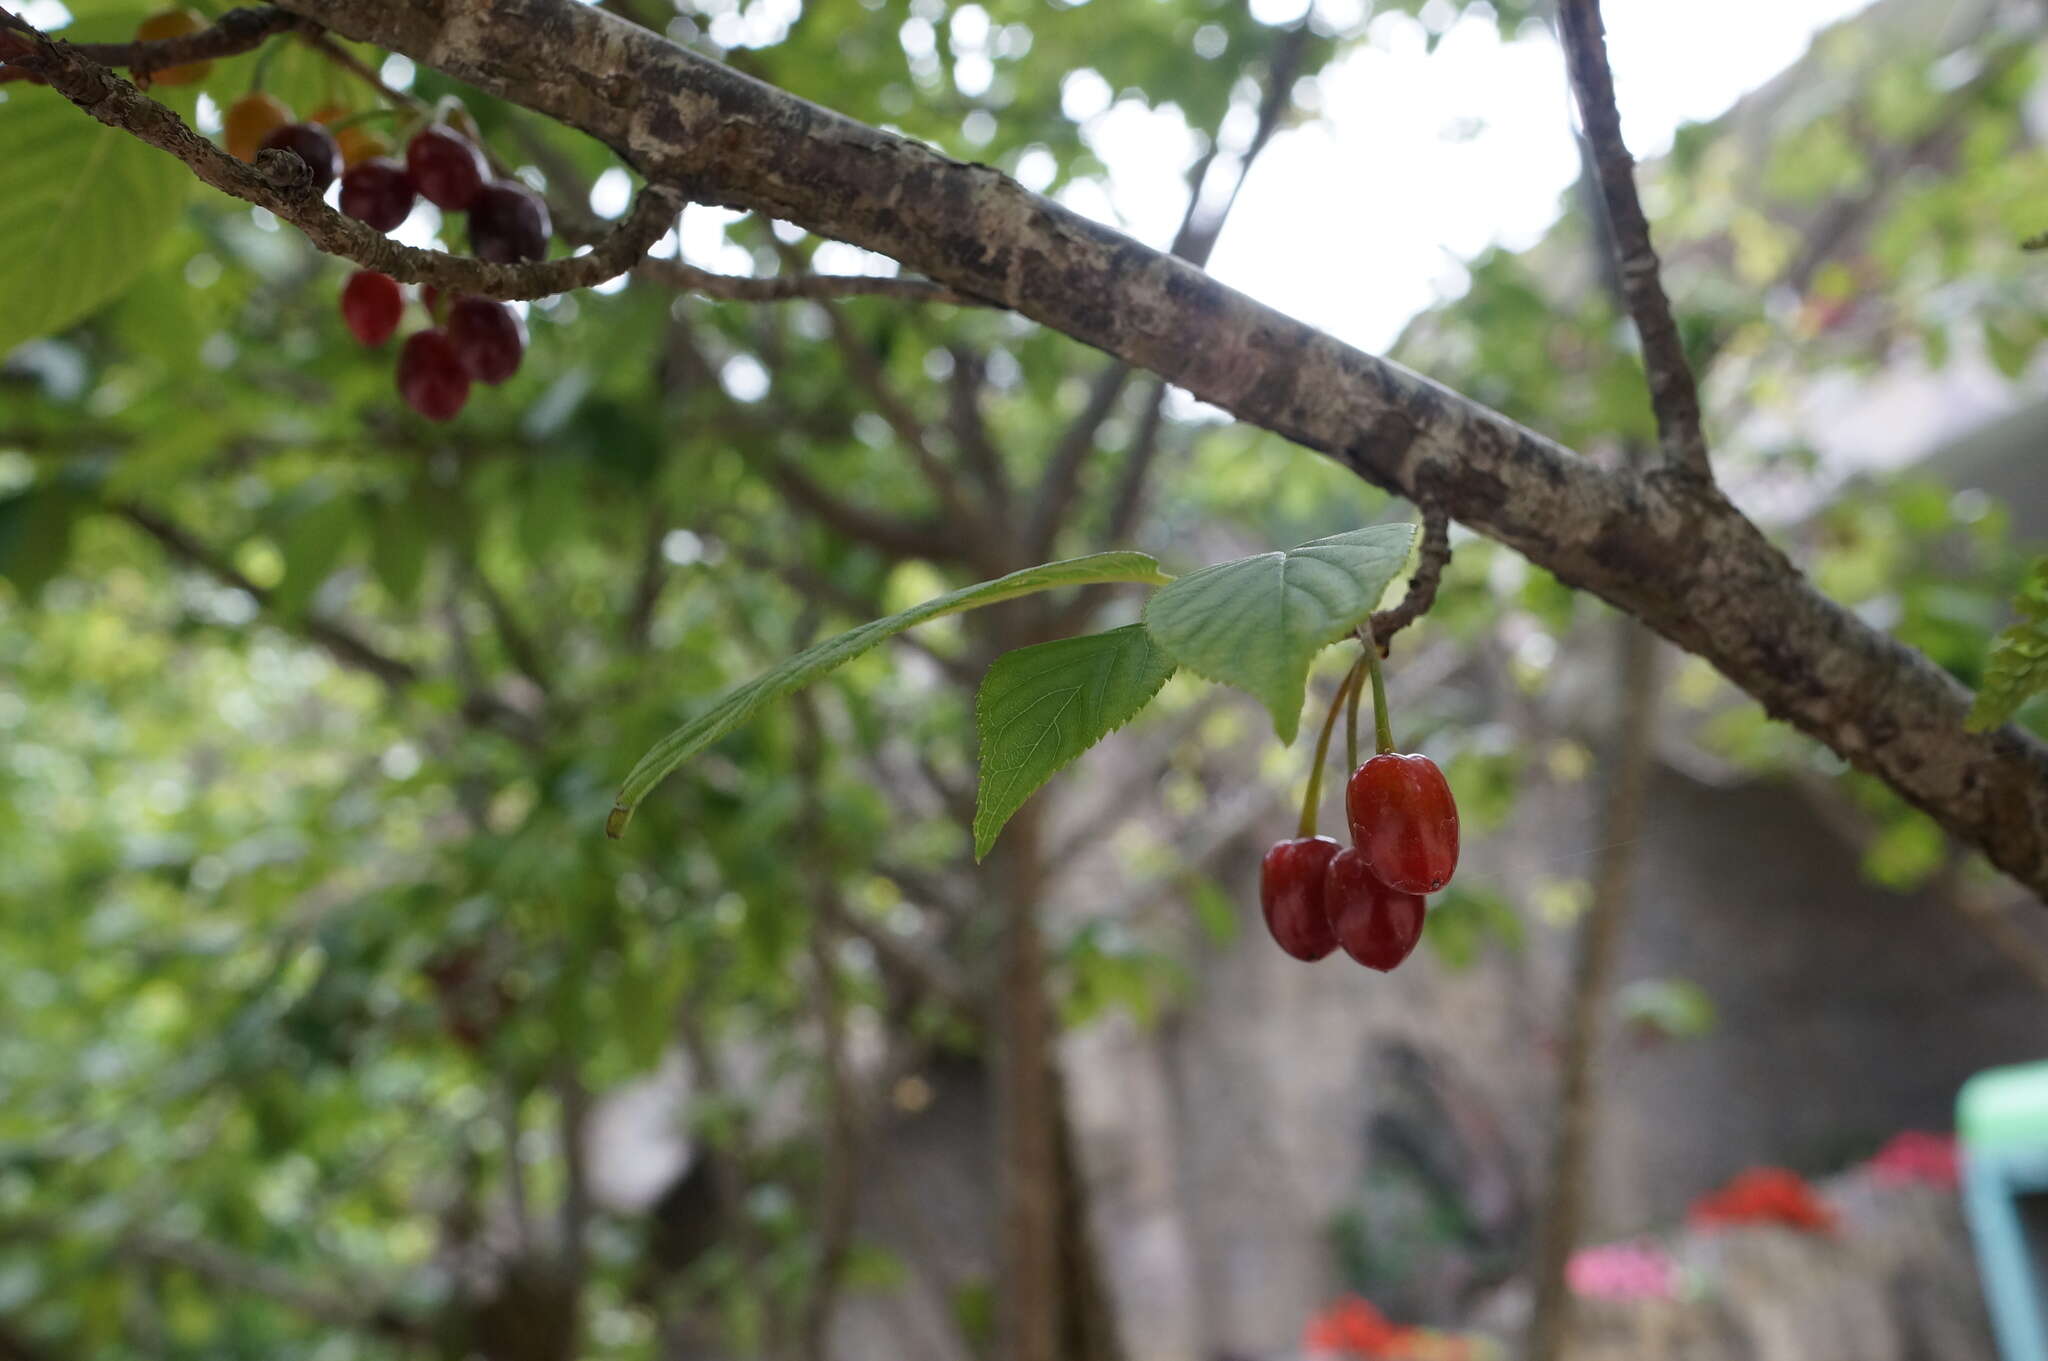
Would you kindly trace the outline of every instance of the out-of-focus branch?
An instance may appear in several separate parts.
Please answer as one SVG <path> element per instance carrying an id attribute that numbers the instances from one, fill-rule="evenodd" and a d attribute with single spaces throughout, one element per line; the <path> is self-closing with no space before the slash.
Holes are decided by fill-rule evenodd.
<path id="1" fill-rule="evenodd" d="M 1237 173 L 1227 197 L 1211 213 L 1203 214 L 1205 185 L 1218 154 L 1217 138 L 1212 134 L 1209 149 L 1189 174 L 1190 192 L 1170 253 L 1198 267 L 1204 267 L 1256 160 L 1268 144 L 1292 100 L 1292 89 L 1306 53 L 1310 32 L 1306 16 L 1278 39 L 1271 54 L 1255 131 L 1237 165 Z M 1056 443 L 1025 526 L 1024 551 L 1033 560 L 1047 556 L 1079 485 L 1080 475 L 1104 423 L 1113 411 L 1132 369 L 1120 360 L 1107 366 L 1098 376 L 1083 407 Z M 1148 410 L 1127 460 L 1116 501 L 1125 518 L 1134 518 L 1157 445 L 1159 430 L 1158 408 L 1167 386 L 1161 382 L 1152 386 Z"/>
<path id="2" fill-rule="evenodd" d="M 752 459 L 761 464 L 788 501 L 831 530 L 895 559 L 919 557 L 945 562 L 957 558 L 955 540 L 940 527 L 857 506 L 826 489 L 777 447 L 777 430 L 725 394 L 715 368 L 689 329 L 679 325 L 670 329 L 670 350 L 699 386 L 722 397 L 721 419 Z"/>
<path id="3" fill-rule="evenodd" d="M 250 596 L 260 607 L 271 608 L 274 593 L 252 581 L 221 554 L 162 513 L 138 503 L 114 503 L 113 511 L 154 539 L 175 558 Z M 366 672 L 396 690 L 419 680 L 418 669 L 411 663 L 380 650 L 348 624 L 308 612 L 295 627 L 345 665 Z"/>
<path id="4" fill-rule="evenodd" d="M 956 445 L 979 482 L 992 514 L 999 521 L 1007 522 L 1012 512 L 1013 490 L 981 408 L 980 398 L 987 377 L 983 356 L 960 344 L 951 349 L 953 360 L 949 422 Z"/>
<path id="5" fill-rule="evenodd" d="M 355 1291 L 346 1292 L 312 1283 L 269 1263 L 206 1241 L 138 1231 L 122 1237 L 116 1249 L 124 1257 L 167 1264 L 190 1272 L 211 1284 L 263 1296 L 330 1327 L 363 1331 L 395 1340 L 426 1342 L 432 1340 L 432 1331 L 424 1322 L 410 1319 L 388 1306 L 364 1302 Z"/>
<path id="6" fill-rule="evenodd" d="M 1618 654 L 1614 674 L 1621 710 L 1604 765 L 1605 776 L 1591 902 L 1578 926 L 1566 1019 L 1559 1058 L 1557 1112 L 1549 1172 L 1539 1224 L 1535 1270 L 1535 1299 L 1525 1351 L 1526 1361 L 1557 1361 L 1563 1355 L 1571 1324 L 1573 1300 L 1565 1269 L 1580 1237 L 1590 1196 L 1597 1109 L 1596 1060 L 1621 940 L 1631 905 L 1632 873 L 1640 840 L 1660 690 L 1654 636 L 1634 620 L 1617 616 Z"/>
<path id="7" fill-rule="evenodd" d="M 1634 181 L 1634 162 L 1622 137 L 1598 0 L 1558 0 L 1557 25 L 1616 254 L 1623 299 L 1639 334 L 1664 463 L 1707 481 L 1712 475 L 1695 380 L 1661 278 L 1660 267 Z"/>
<path id="8" fill-rule="evenodd" d="M 835 953 L 843 913 L 832 878 L 821 779 L 825 738 L 814 695 L 806 692 L 797 695 L 796 710 L 804 735 L 798 769 L 803 789 L 798 831 L 800 842 L 811 848 L 803 867 L 814 916 L 808 942 L 825 1089 L 826 1123 L 823 1160 L 817 1199 L 817 1260 L 799 1323 L 799 1355 L 807 1361 L 827 1361 L 827 1336 L 852 1246 L 858 1170 L 864 1142 L 845 1035 L 844 1000 Z"/>

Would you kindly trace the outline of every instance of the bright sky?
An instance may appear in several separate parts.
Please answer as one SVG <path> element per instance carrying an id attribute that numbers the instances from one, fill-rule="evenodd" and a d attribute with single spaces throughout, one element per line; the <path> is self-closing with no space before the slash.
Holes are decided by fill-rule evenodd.
<path id="1" fill-rule="evenodd" d="M 1491 22 L 1460 21 L 1429 54 L 1420 22 L 1389 12 L 1372 21 L 1372 42 L 1327 71 L 1321 83 L 1324 119 L 1276 138 L 1258 164 L 1211 262 L 1212 273 L 1237 288 L 1366 349 L 1383 350 L 1410 316 L 1462 284 L 1460 261 L 1497 242 L 1513 248 L 1531 244 L 1553 220 L 1577 169 L 1560 55 L 1547 40 L 1501 42 Z M 1615 0 L 1604 7 L 1625 137 L 1639 158 L 1663 152 L 1680 123 L 1713 117 L 1800 56 L 1816 30 L 1863 7 L 1867 0 L 1718 0 L 1711 6 L 1677 5 L 1671 0 Z M 1183 205 L 1188 136 L 1178 117 L 1153 115 L 1128 102 L 1102 111 L 1089 124 L 1088 135 L 1113 172 L 1110 204 L 1081 193 L 1070 206 L 1103 218 L 1111 206 L 1129 230 L 1159 245 L 1169 240 Z M 1257 17 L 1277 24 L 1298 18 L 1304 0 L 1252 0 Z M 1107 85 L 1082 81 L 1067 88 L 1068 108 L 1108 101 Z M 1334 20 L 1350 18 L 1359 0 L 1316 0 Z"/>

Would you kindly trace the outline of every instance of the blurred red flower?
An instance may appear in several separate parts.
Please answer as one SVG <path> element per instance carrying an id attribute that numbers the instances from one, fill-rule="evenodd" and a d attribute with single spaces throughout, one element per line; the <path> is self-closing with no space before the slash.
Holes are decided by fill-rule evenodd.
<path id="1" fill-rule="evenodd" d="M 1811 1185 L 1795 1173 L 1781 1168 L 1762 1167 L 1743 1171 L 1723 1187 L 1694 1201 L 1687 1218 L 1696 1227 L 1773 1223 L 1808 1232 L 1829 1233 L 1836 1227 L 1836 1214 Z"/>

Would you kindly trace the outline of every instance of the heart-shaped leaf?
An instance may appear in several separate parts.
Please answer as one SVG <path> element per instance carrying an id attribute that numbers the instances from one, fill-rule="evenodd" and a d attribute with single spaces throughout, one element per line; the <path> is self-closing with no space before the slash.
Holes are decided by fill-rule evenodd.
<path id="1" fill-rule="evenodd" d="M 976 709 L 981 759 L 974 833 L 976 859 L 984 857 L 1008 819 L 1051 776 L 1106 735 L 1128 722 L 1152 699 L 1176 667 L 1140 624 L 1019 649 L 1000 656 L 991 666 L 980 688 Z"/>
<path id="2" fill-rule="evenodd" d="M 1416 531 L 1411 524 L 1384 524 L 1324 538 L 1294 548 L 1214 565 L 1188 574 L 1156 594 L 1147 604 L 1143 621 L 1157 642 L 1180 664 L 1206 678 L 1246 690 L 1266 704 L 1282 742 L 1291 742 L 1296 734 L 1310 666 L 1318 651 L 1362 624 L 1407 559 Z"/>

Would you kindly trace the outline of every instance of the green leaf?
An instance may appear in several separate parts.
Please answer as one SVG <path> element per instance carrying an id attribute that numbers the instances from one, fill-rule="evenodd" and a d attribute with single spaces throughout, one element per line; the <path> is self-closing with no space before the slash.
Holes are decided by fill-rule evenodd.
<path id="1" fill-rule="evenodd" d="M 1206 678 L 1246 690 L 1266 704 L 1282 742 L 1291 742 L 1296 733 L 1310 666 L 1317 652 L 1363 623 L 1406 560 L 1416 533 L 1412 525 L 1388 523 L 1325 538 L 1293 548 L 1211 566 L 1184 576 L 1152 598 L 1144 612 L 1144 624 L 1176 661 Z"/>
<path id="2" fill-rule="evenodd" d="M 1136 715 L 1176 669 L 1172 658 L 1159 648 L 1142 625 L 1135 624 L 1106 632 L 1018 649 L 997 658 L 985 677 L 976 703 L 980 745 L 980 775 L 974 831 L 976 860 L 983 858 L 1010 817 L 1053 774 Z"/>
<path id="3" fill-rule="evenodd" d="M 147 270 L 181 212 L 193 179 L 178 160 L 122 131 L 103 126 L 52 91 L 17 82 L 7 86 L 0 110 L 0 240 L 8 244 L 0 254 L 0 356 L 26 341 L 67 328 L 123 292 Z"/>
<path id="4" fill-rule="evenodd" d="M 1615 998 L 1615 1009 L 1624 1022 L 1640 1025 L 1671 1039 L 1696 1039 L 1711 1032 L 1717 1021 L 1717 1012 L 1711 996 L 1697 983 L 1682 978 L 1649 978 L 1634 981 L 1621 988 Z"/>
<path id="5" fill-rule="evenodd" d="M 23 601 L 31 600 L 45 583 L 61 569 L 68 556 L 73 526 L 82 504 L 79 498 L 58 487 L 41 484 L 0 498 L 0 575 L 12 580 Z"/>
<path id="6" fill-rule="evenodd" d="M 1965 725 L 1972 731 L 1985 732 L 2009 720 L 2030 697 L 2048 689 L 2048 556 L 2036 561 L 2014 604 L 2020 619 L 1993 640 L 1983 681 Z"/>
<path id="7" fill-rule="evenodd" d="M 1036 566 L 942 595 L 905 611 L 869 623 L 811 647 L 721 697 L 710 708 L 657 743 L 627 775 L 607 822 L 607 835 L 621 836 L 635 808 L 651 789 L 689 757 L 749 719 L 765 705 L 816 680 L 895 635 L 930 620 L 1049 589 L 1103 582 L 1131 582 L 1161 586 L 1173 581 L 1149 555 L 1133 552 L 1110 552 Z"/>
<path id="8" fill-rule="evenodd" d="M 339 496 L 308 504 L 280 529 L 280 546 L 284 562 L 284 576 L 272 594 L 271 605 L 286 617 L 300 613 L 337 565 L 357 520 L 357 507 Z"/>

